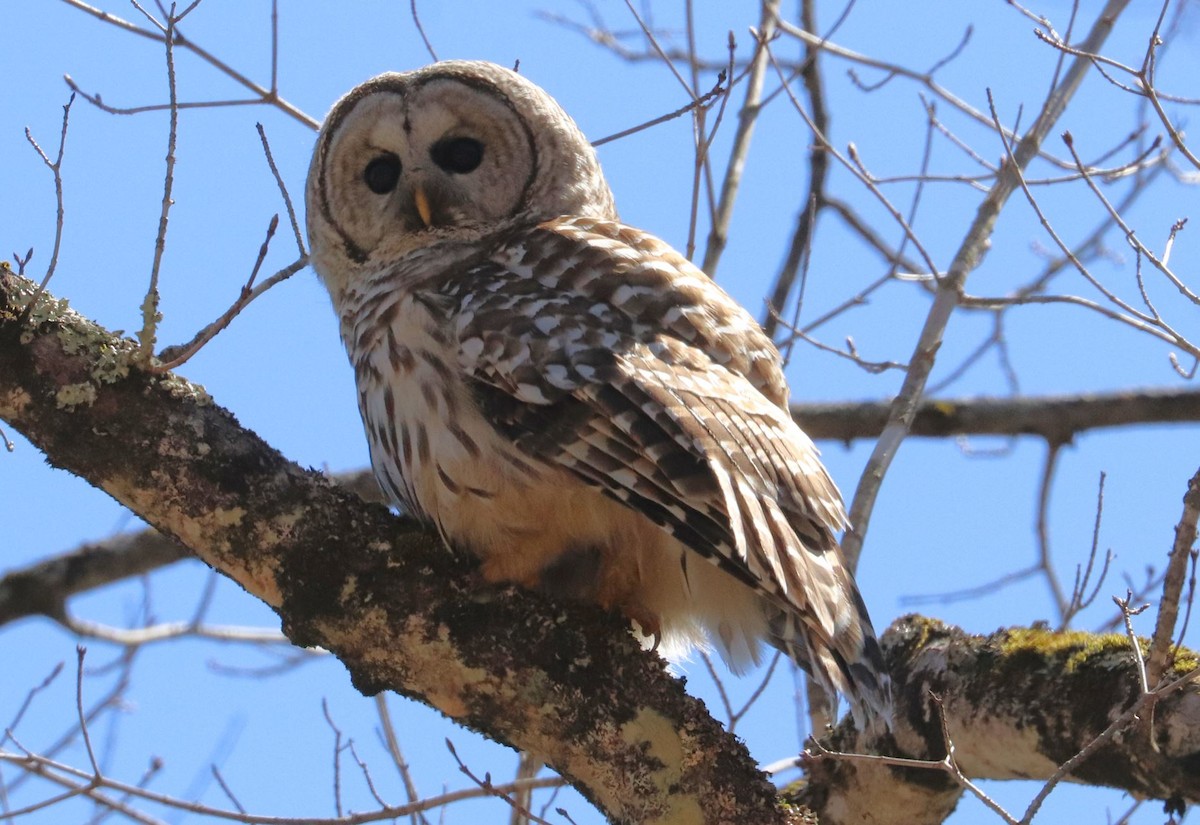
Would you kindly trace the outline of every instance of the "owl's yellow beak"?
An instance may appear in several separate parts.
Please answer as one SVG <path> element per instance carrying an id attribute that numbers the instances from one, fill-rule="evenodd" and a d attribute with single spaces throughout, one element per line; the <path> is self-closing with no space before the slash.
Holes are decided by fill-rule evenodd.
<path id="1" fill-rule="evenodd" d="M 432 214 L 428 199 L 422 187 L 418 186 L 413 187 L 413 198 L 415 206 L 420 217 L 427 228 L 432 226 Z"/>

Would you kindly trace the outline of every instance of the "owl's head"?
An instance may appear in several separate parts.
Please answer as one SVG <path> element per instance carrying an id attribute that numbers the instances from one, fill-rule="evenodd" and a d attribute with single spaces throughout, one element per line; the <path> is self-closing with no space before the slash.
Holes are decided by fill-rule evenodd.
<path id="1" fill-rule="evenodd" d="M 382 74 L 355 88 L 334 105 L 318 137 L 306 188 L 308 230 L 314 266 L 327 282 L 359 264 L 394 260 L 408 252 L 448 238 L 471 240 L 508 225 L 534 223 L 562 215 L 616 218 L 612 198 L 592 148 L 573 121 L 546 92 L 513 71 L 482 61 L 443 61 L 412 72 Z"/>

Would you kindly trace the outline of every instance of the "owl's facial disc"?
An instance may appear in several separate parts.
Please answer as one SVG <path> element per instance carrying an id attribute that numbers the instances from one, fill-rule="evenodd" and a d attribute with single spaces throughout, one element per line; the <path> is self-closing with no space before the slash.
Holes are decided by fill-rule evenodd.
<path id="1" fill-rule="evenodd" d="M 537 167 L 534 137 L 506 97 L 490 89 L 477 87 L 453 77 L 431 77 L 419 83 L 407 76 L 396 76 L 368 93 L 347 100 L 346 108 L 331 115 L 332 132 L 323 155 L 319 181 L 322 211 L 348 257 L 365 261 L 377 254 L 391 256 L 431 233 L 439 237 L 458 229 L 471 231 L 494 226 L 522 212 Z"/>
<path id="2" fill-rule="evenodd" d="M 486 235 L 568 214 L 616 219 L 616 212 L 593 151 L 575 125 L 545 92 L 507 69 L 481 62 L 447 61 L 404 74 L 384 73 L 351 91 L 334 107 L 322 128 L 306 188 L 312 261 L 332 291 L 355 267 L 399 260 L 416 249 L 450 240 L 470 244 Z"/>

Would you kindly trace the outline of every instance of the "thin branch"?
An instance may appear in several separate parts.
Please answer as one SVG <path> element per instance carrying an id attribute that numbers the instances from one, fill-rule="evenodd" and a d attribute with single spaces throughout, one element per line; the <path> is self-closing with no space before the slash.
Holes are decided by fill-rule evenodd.
<path id="1" fill-rule="evenodd" d="M 1099 538 L 1104 506 L 1104 492 L 1106 480 L 1106 473 L 1100 472 L 1096 511 L 1088 560 L 1085 569 L 1077 566 L 1071 598 L 1060 625 L 1060 630 L 1065 630 L 1075 615 L 1092 604 L 1098 595 L 1102 584 L 1106 580 L 1113 557 L 1111 550 L 1106 551 L 1102 567 L 1090 594 L 1085 595 L 1090 583 L 1099 549 Z"/>
<path id="2" fill-rule="evenodd" d="M 720 258 L 726 244 L 733 213 L 760 108 L 763 84 L 768 63 L 767 45 L 775 35 L 780 0 L 763 0 L 758 30 L 751 32 L 755 39 L 755 47 L 746 78 L 746 92 L 738 117 L 738 123 L 733 139 L 726 170 L 708 237 L 701 269 L 715 279 Z"/>
<path id="3" fill-rule="evenodd" d="M 109 643 L 130 646 L 141 646 L 184 638 L 198 638 L 217 642 L 262 645 L 287 645 L 289 640 L 278 631 L 265 628 L 199 624 L 191 621 L 158 623 L 137 628 L 123 629 L 71 617 L 63 623 L 65 627 L 80 636 Z M 318 651 L 305 649 L 304 656 L 311 656 Z"/>
<path id="4" fill-rule="evenodd" d="M 722 74 L 712 89 L 683 106 L 673 111 L 637 125 L 609 135 L 592 142 L 592 146 L 597 147 L 623 138 L 668 121 L 682 116 L 709 105 L 726 92 L 726 76 Z"/>
<path id="5" fill-rule="evenodd" d="M 983 584 L 957 590 L 938 593 L 907 596 L 901 598 L 901 604 L 908 606 L 915 606 L 934 603 L 943 604 L 974 600 L 982 596 L 995 594 L 1004 588 L 1039 574 L 1042 570 L 1041 564 L 1035 563 L 1026 568 L 1006 574 Z"/>
<path id="6" fill-rule="evenodd" d="M 438 56 L 431 42 L 427 36 L 419 16 L 417 6 L 417 0 L 410 0 L 410 11 L 413 22 L 431 59 L 435 62 L 439 60 Z"/>
<path id="7" fill-rule="evenodd" d="M 332 749 L 333 759 L 332 773 L 333 791 L 336 812 L 339 819 L 343 817 L 343 810 L 341 786 L 341 754 L 343 750 L 341 731 L 331 717 L 327 699 L 323 697 L 321 703 L 322 714 L 324 718 L 334 735 L 334 740 Z"/>
<path id="8" fill-rule="evenodd" d="M 404 785 L 406 795 L 409 803 L 415 803 L 420 797 L 406 759 L 403 754 L 387 702 L 387 694 L 381 692 L 374 697 L 375 706 L 380 720 L 381 736 Z M 427 824 L 426 818 L 422 812 L 416 810 L 411 817 L 412 825 Z"/>
<path id="9" fill-rule="evenodd" d="M 229 101 L 197 104 L 179 103 L 177 109 L 246 104 L 250 103 L 271 105 L 314 131 L 319 128 L 320 122 L 279 97 L 275 89 L 274 66 L 273 62 L 271 89 L 264 88 L 190 40 L 183 39 L 179 32 L 174 32 L 175 45 L 192 53 L 240 85 L 251 91 L 257 98 L 252 101 Z M 160 42 L 166 38 L 162 32 L 142 28 L 130 22 L 78 0 L 62 0 L 68 5 L 129 33 Z M 89 95 L 81 90 L 69 75 L 63 77 L 70 88 L 93 103 L 111 111 L 117 111 L 104 106 L 99 95 Z M 168 109 L 167 104 L 153 107 L 141 107 L 130 112 Z"/>
<path id="10" fill-rule="evenodd" d="M 1156 686 L 1171 663 L 1171 643 L 1178 617 L 1180 603 L 1188 566 L 1188 560 L 1193 554 L 1197 536 L 1197 525 L 1200 520 L 1200 469 L 1188 481 L 1186 493 L 1183 498 L 1183 512 L 1175 529 L 1175 539 L 1170 553 L 1157 615 L 1155 628 L 1147 661 L 1147 678 L 1151 686 Z"/>
<path id="11" fill-rule="evenodd" d="M 172 196 L 178 124 L 177 90 L 173 50 L 175 39 L 174 26 L 176 22 L 173 3 L 164 28 L 164 40 L 166 51 L 166 63 L 170 105 L 168 134 L 163 191 L 149 284 L 141 309 L 142 325 L 137 334 L 139 342 L 139 361 L 148 366 L 154 353 L 157 325 L 160 320 L 158 282 L 162 259 L 164 254 L 170 209 L 174 202 Z M 152 22 L 158 23 L 135 2 L 135 6 Z"/>
<path id="12" fill-rule="evenodd" d="M 301 258 L 276 273 L 255 288 L 254 282 L 268 251 L 269 245 L 278 225 L 278 215 L 274 215 L 268 226 L 265 239 L 261 245 L 250 275 L 232 305 L 220 316 L 201 330 L 186 344 L 167 347 L 158 356 L 159 362 L 150 366 L 147 371 L 160 374 L 175 369 L 188 361 L 206 344 L 229 325 L 249 304 L 266 291 L 304 268 L 308 263 L 307 258 Z"/>
<path id="13" fill-rule="evenodd" d="M 505 802 L 529 821 L 535 822 L 539 825 L 553 825 L 544 819 L 535 815 L 526 808 L 522 807 L 515 798 L 516 794 L 510 790 L 503 790 L 493 784 L 489 775 L 480 778 L 465 764 L 456 751 L 451 740 L 447 738 L 444 743 L 458 765 L 460 771 L 478 786 L 480 790 Z M 534 779 L 528 780 L 519 780 L 522 788 L 531 789 L 538 780 Z M 561 784 L 563 780 L 556 777 L 548 778 L 552 784 L 544 787 L 549 787 L 555 784 Z M 518 784 L 510 783 L 509 787 Z"/>
<path id="14" fill-rule="evenodd" d="M 245 814 L 246 810 L 224 779 L 218 767 L 215 764 L 211 766 L 211 774 L 226 797 L 239 813 Z"/>
<path id="15" fill-rule="evenodd" d="M 797 217 L 784 262 L 769 289 L 763 328 L 768 337 L 776 338 L 778 320 L 787 304 L 794 282 L 811 247 L 819 214 L 825 199 L 825 189 L 829 174 L 829 143 L 826 137 L 830 122 L 818 58 L 819 50 L 817 46 L 806 44 L 803 63 L 799 72 L 812 112 L 805 111 L 793 94 L 788 81 L 776 65 L 784 90 L 817 139 L 808 150 L 807 164 L 809 173 L 808 189 L 802 202 L 804 206 Z M 803 25 L 810 30 L 816 30 L 815 3 L 811 0 L 802 0 L 800 11 Z M 768 57 L 774 62 L 774 55 L 768 51 Z"/>
<path id="16" fill-rule="evenodd" d="M 29 129 L 25 129 L 26 139 L 51 171 L 54 182 L 56 201 L 56 217 L 55 232 L 52 250 L 47 270 L 35 293 L 24 311 L 26 317 L 33 312 L 56 270 L 63 236 L 65 211 L 61 169 L 64 156 L 71 106 L 76 98 L 73 92 L 64 106 L 59 146 L 55 160 L 51 161 L 33 137 Z M 33 256 L 31 247 L 25 261 L 18 260 L 18 264 L 23 273 L 25 263 Z M 13 449 L 12 445 L 4 439 L 9 451 Z"/>
<path id="17" fill-rule="evenodd" d="M 304 238 L 289 191 L 280 174 L 273 156 L 264 128 L 261 123 L 256 123 L 256 129 L 259 135 L 267 162 L 281 194 L 297 244 L 298 254 L 301 259 L 306 259 L 308 254 L 305 245 Z"/>
<path id="18" fill-rule="evenodd" d="M 1036 530 L 1038 549 L 1038 566 L 1047 582 L 1061 623 L 1065 620 L 1069 604 L 1058 578 L 1051 558 L 1049 534 L 1049 504 L 1057 462 L 1063 444 L 1059 442 L 1049 442 L 1039 485 L 1036 524 Z"/>
<path id="19" fill-rule="evenodd" d="M 61 796 L 6 815 L 13 817 L 32 811 L 48 807 L 75 796 L 83 795 L 136 821 L 150 825 L 163 825 L 162 820 L 152 818 L 99 793 L 100 788 L 111 790 L 139 800 L 176 810 L 248 825 L 281 825 L 298 822 L 295 818 L 253 814 L 231 809 L 222 809 L 153 791 L 101 775 L 93 785 L 92 776 L 85 771 L 31 752 L 16 754 L 0 749 L 0 763 L 8 763 L 70 790 Z M 304 825 L 360 825 L 397 819 L 413 813 L 443 808 L 465 800 L 512 794 L 523 788 L 547 788 L 560 786 L 564 781 L 556 776 L 487 787 L 471 787 L 426 798 L 413 805 L 394 806 L 363 813 L 351 813 L 334 818 L 303 818 Z"/>
<path id="20" fill-rule="evenodd" d="M 1192 303 L 1200 306 L 1200 297 L 1190 289 L 1168 267 L 1165 260 L 1162 260 L 1137 239 L 1135 231 L 1127 224 L 1121 215 L 1106 198 L 1093 179 L 1092 175 L 1082 163 L 1075 149 L 1071 132 L 1066 132 L 1063 137 L 1080 173 L 1088 187 L 1105 208 L 1114 222 L 1121 228 L 1127 241 L 1133 249 L 1150 260 L 1154 267 L 1185 297 Z M 1173 243 L 1175 235 L 1187 220 L 1175 223 L 1171 231 L 1170 238 Z"/>
<path id="21" fill-rule="evenodd" d="M 850 566 L 854 567 L 863 547 L 875 501 L 892 460 L 911 427 L 950 317 L 960 303 L 967 277 L 981 262 L 998 217 L 1009 197 L 1019 184 L 1020 173 L 1038 152 L 1045 138 L 1076 92 L 1091 63 L 1077 57 L 1065 74 L 1063 81 L 1050 95 L 1032 126 L 1017 146 L 1012 161 L 1006 163 L 999 178 L 979 207 L 974 220 L 944 277 L 939 280 L 935 298 L 917 342 L 905 380 L 894 402 L 888 424 L 876 445 L 857 486 L 850 509 L 850 525 L 841 545 Z M 1093 52 L 1104 42 L 1128 0 L 1109 0 L 1084 42 Z"/>
<path id="22" fill-rule="evenodd" d="M 35 686 L 28 691 L 25 698 L 10 722 L 4 729 L 4 736 L 0 737 L 0 746 L 10 739 L 19 726 L 22 720 L 38 694 L 45 690 L 54 682 L 64 669 L 65 663 L 60 661 L 51 670 L 41 683 Z"/>
<path id="23" fill-rule="evenodd" d="M 92 769 L 93 778 L 99 779 L 101 772 L 92 745 L 86 716 L 83 704 L 83 680 L 84 670 L 83 665 L 86 652 L 86 648 L 80 645 L 76 647 L 77 657 L 76 680 L 76 708 L 79 728 Z"/>

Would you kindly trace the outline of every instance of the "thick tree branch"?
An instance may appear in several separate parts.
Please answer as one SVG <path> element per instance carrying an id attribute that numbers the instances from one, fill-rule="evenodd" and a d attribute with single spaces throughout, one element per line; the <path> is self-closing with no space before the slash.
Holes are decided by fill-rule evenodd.
<path id="1" fill-rule="evenodd" d="M 565 609 L 529 593 L 481 586 L 470 564 L 447 553 L 431 535 L 340 489 L 321 475 L 290 463 L 187 381 L 170 374 L 154 377 L 130 368 L 136 343 L 114 337 L 46 294 L 31 313 L 24 310 L 35 285 L 0 268 L 0 416 L 38 446 L 52 464 L 85 478 L 277 610 L 286 633 L 296 644 L 328 648 L 346 665 L 357 688 L 368 694 L 390 688 L 436 708 L 459 723 L 522 750 L 538 753 L 616 822 L 786 823 L 789 815 L 742 746 L 667 674 L 660 659 L 639 649 L 624 623 L 591 607 Z"/>
<path id="2" fill-rule="evenodd" d="M 75 595 L 129 578 L 146 574 L 154 570 L 192 556 L 184 547 L 151 529 L 121 534 L 104 541 L 85 545 L 69 552 L 20 569 L 8 571 L 0 580 L 0 626 L 28 616 L 43 615 L 58 620 L 66 618 L 66 601 Z"/>
<path id="3" fill-rule="evenodd" d="M 945 758 L 942 712 L 960 770 L 971 779 L 1050 779 L 1062 764 L 1086 747 L 1141 696 L 1130 641 L 1124 636 L 1028 629 L 1001 630 L 988 636 L 974 636 L 931 619 L 910 614 L 894 623 L 881 640 L 898 694 L 897 752 L 928 761 Z M 1161 697 L 1154 708 L 1152 726 L 1129 725 L 1106 741 L 1067 777 L 1069 781 L 1120 788 L 1136 796 L 1198 803 L 1200 794 L 1200 687 L 1194 677 L 1188 685 Z M 845 823 L 939 823 L 953 810 L 964 790 L 949 773 L 823 757 L 807 762 L 807 783 L 794 791 L 796 799 L 818 813 L 822 825 Z M 861 749 L 852 727 L 841 725 L 830 746 L 846 753 Z M 1166 676 L 1177 679 L 1200 666 L 1195 653 L 1182 652 Z M 932 700 L 931 693 L 941 698 L 941 713 Z"/>
<path id="4" fill-rule="evenodd" d="M 928 399 L 919 406 L 911 426 L 911 436 L 944 437 L 960 435 L 994 435 L 1001 436 L 1038 435 L 1050 443 L 1067 444 L 1078 434 L 1094 429 L 1156 423 L 1200 423 L 1200 390 L 1145 389 L 1118 393 L 1002 398 Z M 889 404 L 882 402 L 792 405 L 792 414 L 812 438 L 845 441 L 877 437 L 887 424 Z"/>

